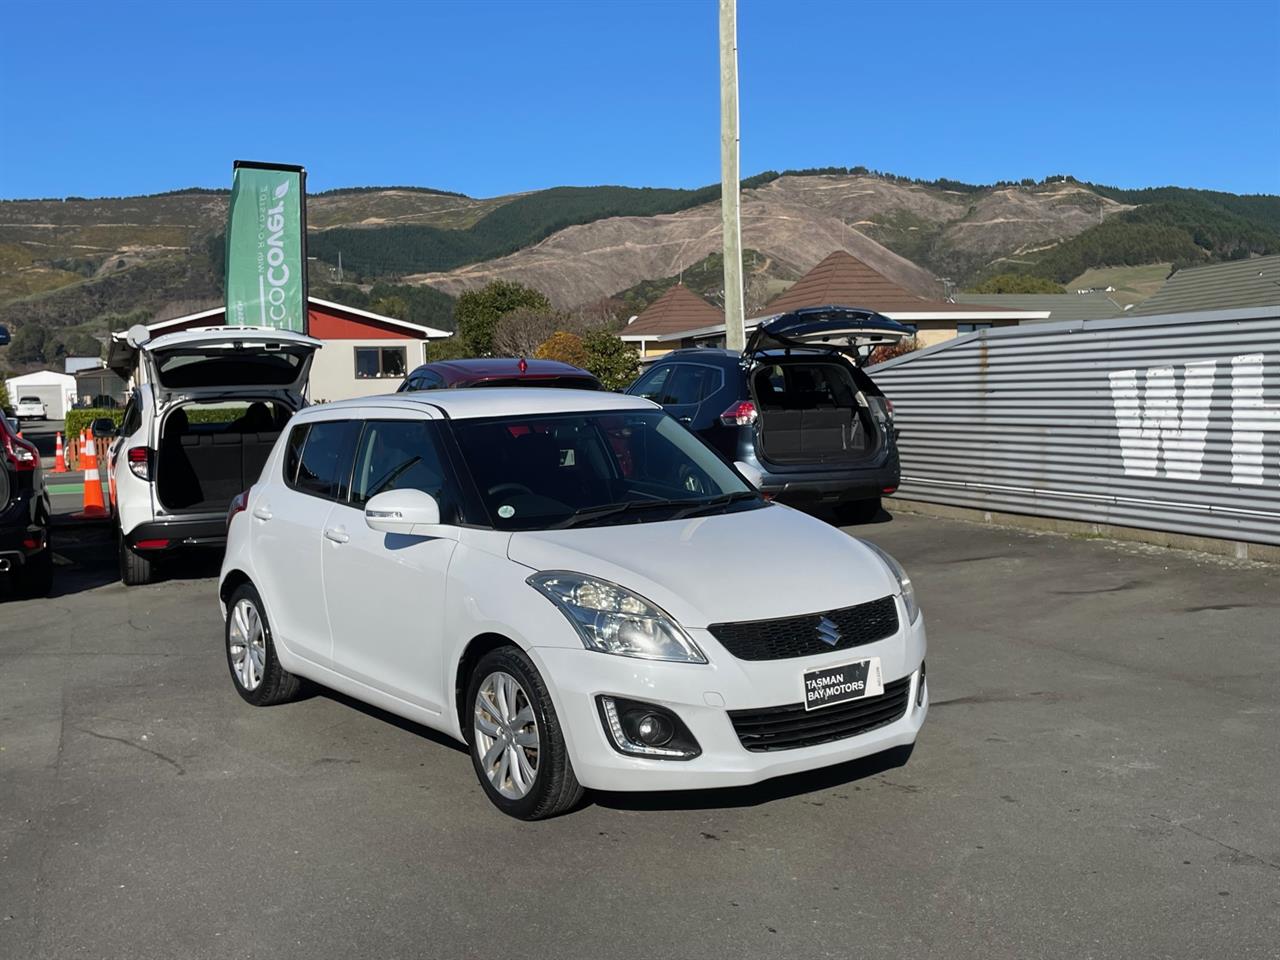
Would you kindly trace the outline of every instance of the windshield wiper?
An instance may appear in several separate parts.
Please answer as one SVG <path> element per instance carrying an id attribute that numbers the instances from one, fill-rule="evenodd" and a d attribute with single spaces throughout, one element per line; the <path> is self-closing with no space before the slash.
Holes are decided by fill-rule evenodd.
<path id="1" fill-rule="evenodd" d="M 636 500 L 580 508 L 556 526 L 562 528 L 568 528 L 622 514 L 649 509 L 670 509 L 676 511 L 670 519 L 680 518 L 691 515 L 704 509 L 718 507 L 737 500 L 757 497 L 752 491 L 738 491 L 733 493 L 712 498 Z"/>
<path id="2" fill-rule="evenodd" d="M 722 507 L 735 502 L 758 499 L 758 494 L 754 491 L 744 490 L 694 502 L 674 515 L 672 519 L 681 519 L 698 515 L 706 510 Z"/>
<path id="3" fill-rule="evenodd" d="M 675 509 L 705 502 L 705 501 L 663 499 L 635 500 L 609 504 L 581 507 L 556 526 L 563 528 L 573 527 L 585 522 L 592 521 L 630 512 L 656 508 Z"/>

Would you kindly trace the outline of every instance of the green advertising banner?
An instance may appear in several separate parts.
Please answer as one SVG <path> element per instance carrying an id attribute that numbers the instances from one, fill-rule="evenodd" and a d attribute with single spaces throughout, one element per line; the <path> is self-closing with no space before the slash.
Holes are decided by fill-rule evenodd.
<path id="1" fill-rule="evenodd" d="M 233 180 L 226 237 L 225 290 L 227 324 L 271 327 L 307 333 L 306 298 L 307 294 L 306 271 L 305 169 L 297 166 L 236 161 L 233 168 Z"/>

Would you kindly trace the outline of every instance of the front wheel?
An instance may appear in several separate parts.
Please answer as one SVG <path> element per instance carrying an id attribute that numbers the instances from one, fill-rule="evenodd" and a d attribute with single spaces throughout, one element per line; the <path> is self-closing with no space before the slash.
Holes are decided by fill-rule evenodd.
<path id="1" fill-rule="evenodd" d="M 545 819 L 569 811 L 580 801 L 583 791 L 574 774 L 560 726 L 547 687 L 532 661 L 518 647 L 502 647 L 485 655 L 472 673 L 466 698 L 471 754 L 479 782 L 492 803 L 509 816 L 525 820 Z"/>

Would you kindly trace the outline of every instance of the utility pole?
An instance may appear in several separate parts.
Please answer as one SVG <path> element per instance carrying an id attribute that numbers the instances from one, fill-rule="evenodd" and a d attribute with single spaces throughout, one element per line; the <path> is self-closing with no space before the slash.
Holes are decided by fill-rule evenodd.
<path id="1" fill-rule="evenodd" d="M 726 333 L 725 345 L 728 349 L 741 351 L 745 345 L 743 280 L 741 251 L 738 83 L 736 21 L 736 0 L 719 0 L 720 63 L 723 256 Z"/>

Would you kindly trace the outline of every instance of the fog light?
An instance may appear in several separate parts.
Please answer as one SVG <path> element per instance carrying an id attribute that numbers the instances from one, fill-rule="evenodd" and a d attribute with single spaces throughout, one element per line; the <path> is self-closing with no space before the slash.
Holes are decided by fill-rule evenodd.
<path id="1" fill-rule="evenodd" d="M 663 746 L 671 740 L 674 732 L 672 724 L 664 717 L 654 714 L 648 714 L 641 719 L 636 727 L 637 737 L 641 742 L 649 746 Z"/>
<path id="2" fill-rule="evenodd" d="M 918 707 L 923 706 L 925 691 L 926 668 L 925 663 L 922 659 L 917 686 L 916 705 Z"/>
<path id="3" fill-rule="evenodd" d="M 700 755 L 701 749 L 691 733 L 676 714 L 660 706 L 608 696 L 599 696 L 597 703 L 607 737 L 615 750 L 624 754 L 654 759 L 677 760 L 690 760 Z"/>

